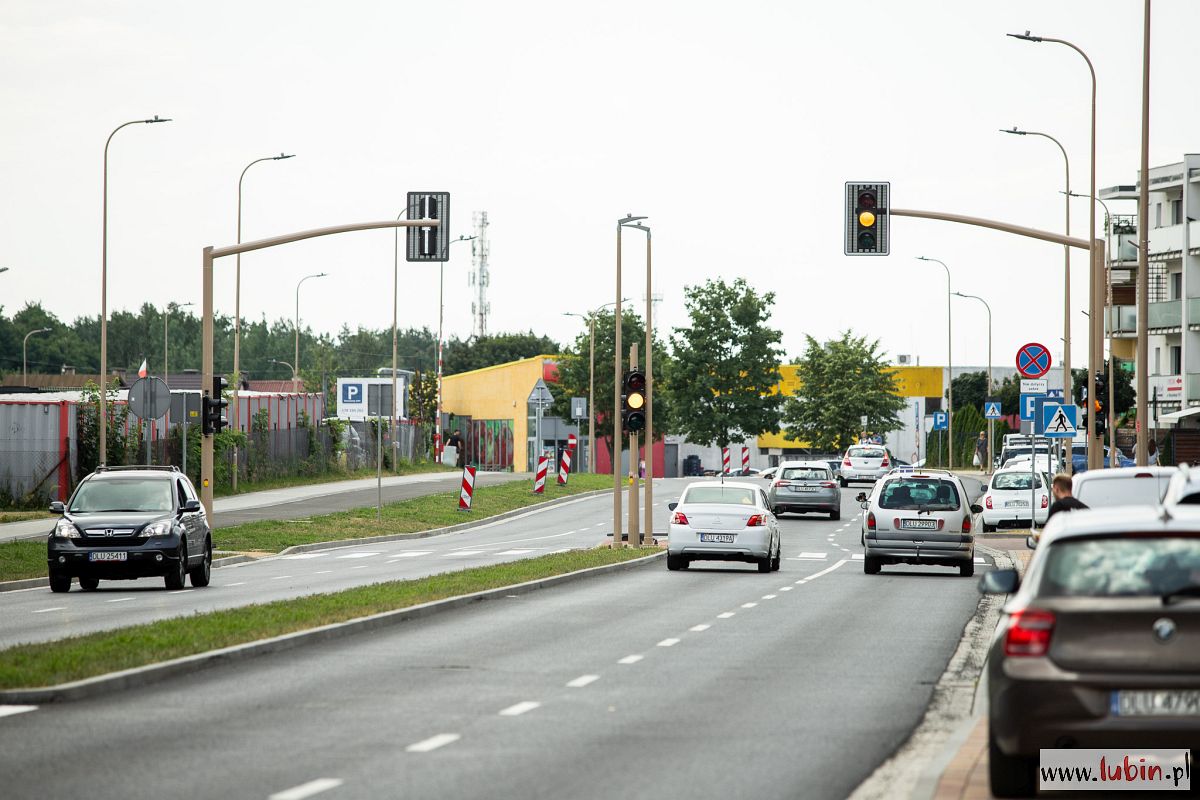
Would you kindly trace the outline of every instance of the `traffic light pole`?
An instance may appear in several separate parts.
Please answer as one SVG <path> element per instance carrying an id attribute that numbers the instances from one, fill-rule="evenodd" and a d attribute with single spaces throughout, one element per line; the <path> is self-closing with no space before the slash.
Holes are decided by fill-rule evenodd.
<path id="1" fill-rule="evenodd" d="M 994 220 L 944 212 L 890 208 L 880 212 L 891 215 L 944 221 L 976 226 L 1091 251 L 1092 288 L 1097 286 L 1103 278 L 1105 242 L 1100 238 L 1089 240 Z M 1094 379 L 1098 361 L 1097 352 L 1102 359 L 1103 335 L 1102 331 L 1103 319 L 1099 313 L 1092 313 L 1089 318 L 1088 403 L 1095 397 Z M 1089 470 L 1103 467 L 1102 444 L 1089 415 L 1087 438 L 1088 444 L 1087 455 Z M 1092 290 L 1089 297 L 1089 306 L 1095 308 L 1096 291 Z M 1144 371 L 1145 365 L 1139 363 L 1139 370 Z"/>
<path id="2" fill-rule="evenodd" d="M 639 436 L 635 429 L 629 432 L 630 471 L 631 478 L 629 483 L 628 516 L 629 543 L 631 547 L 640 547 L 639 518 Z M 638 344 L 636 340 L 630 347 L 629 366 L 631 371 L 638 369 Z"/>
<path id="3" fill-rule="evenodd" d="M 219 248 L 210 246 L 204 248 L 202 254 L 202 351 L 201 374 L 202 386 L 211 386 L 214 372 L 213 277 L 214 261 L 219 258 L 323 236 L 364 230 L 417 227 L 428 228 L 440 227 L 441 221 L 433 219 L 414 220 L 392 220 L 350 224 L 306 230 L 274 237 L 235 244 Z M 213 436 L 202 436 L 201 457 L 201 499 L 209 518 L 213 513 L 213 469 L 214 447 Z"/>

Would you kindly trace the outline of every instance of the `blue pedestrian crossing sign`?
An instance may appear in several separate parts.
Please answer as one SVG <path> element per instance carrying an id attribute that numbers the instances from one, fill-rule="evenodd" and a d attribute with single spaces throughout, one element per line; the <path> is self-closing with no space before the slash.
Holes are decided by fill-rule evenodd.
<path id="1" fill-rule="evenodd" d="M 1001 418 L 1001 403 L 998 401 L 990 401 L 985 403 L 984 408 L 984 417 L 987 419 L 992 420 Z"/>
<path id="2" fill-rule="evenodd" d="M 1044 403 L 1042 411 L 1042 417 L 1044 436 L 1051 438 L 1073 438 L 1077 430 L 1077 408 L 1073 405 L 1053 403 Z"/>
<path id="3" fill-rule="evenodd" d="M 934 431 L 948 430 L 948 413 L 944 411 L 935 411 L 932 415 L 933 420 L 932 429 Z"/>

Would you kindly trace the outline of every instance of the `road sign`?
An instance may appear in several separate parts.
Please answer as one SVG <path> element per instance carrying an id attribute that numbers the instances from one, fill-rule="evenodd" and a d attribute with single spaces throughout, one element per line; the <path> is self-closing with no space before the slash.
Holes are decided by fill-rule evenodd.
<path id="1" fill-rule="evenodd" d="M 587 398 L 583 397 L 571 397 L 571 418 L 575 420 L 588 419 Z"/>
<path id="2" fill-rule="evenodd" d="M 1048 390 L 1048 380 L 1044 378 L 1036 378 L 1032 379 L 1026 378 L 1020 381 L 1020 392 L 1023 394 L 1046 394 Z"/>
<path id="3" fill-rule="evenodd" d="M 1035 419 L 1035 403 L 1038 398 L 1042 398 L 1044 395 L 1036 394 L 1022 394 L 1020 397 L 1020 417 L 1022 421 L 1031 421 Z"/>
<path id="4" fill-rule="evenodd" d="M 1064 396 L 1063 389 L 1048 389 L 1045 393 L 1046 397 L 1052 400 L 1057 399 L 1061 400 Z"/>
<path id="5" fill-rule="evenodd" d="M 1049 371 L 1052 363 L 1049 351 L 1044 345 L 1037 343 L 1027 343 L 1017 350 L 1016 365 L 1019 373 L 1026 378 L 1041 378 Z"/>
<path id="6" fill-rule="evenodd" d="M 130 387 L 128 393 L 129 412 L 142 419 L 157 419 L 166 415 L 170 408 L 171 402 L 171 394 L 167 385 L 161 378 L 155 377 L 137 379 Z"/>
<path id="7" fill-rule="evenodd" d="M 528 398 L 528 403 L 541 408 L 548 408 L 553 402 L 553 397 L 544 380 L 539 378 L 535 384 Z"/>
<path id="8" fill-rule="evenodd" d="M 987 401 L 984 406 L 984 418 L 993 420 L 1001 418 L 1001 403 L 998 401 Z"/>
<path id="9" fill-rule="evenodd" d="M 439 221 L 439 227 L 408 227 L 406 237 L 406 260 L 410 262 L 447 262 L 450 230 L 449 223 L 450 196 L 448 192 L 411 192 L 407 193 L 407 213 L 409 219 L 435 219 Z"/>
<path id="10" fill-rule="evenodd" d="M 1042 418 L 1045 436 L 1049 438 L 1073 438 L 1077 429 L 1077 410 L 1076 406 L 1053 403 L 1046 403 L 1043 407 Z"/>
<path id="11" fill-rule="evenodd" d="M 932 413 L 933 422 L 931 430 L 936 431 L 948 430 L 948 413 L 944 411 L 936 411 Z"/>

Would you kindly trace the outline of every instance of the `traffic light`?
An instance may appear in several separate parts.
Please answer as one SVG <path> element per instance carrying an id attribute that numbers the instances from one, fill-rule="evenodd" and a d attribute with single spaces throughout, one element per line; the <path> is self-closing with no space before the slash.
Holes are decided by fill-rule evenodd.
<path id="1" fill-rule="evenodd" d="M 888 207 L 890 196 L 890 182 L 865 183 L 846 182 L 846 220 L 844 251 L 845 255 L 888 255 L 890 248 L 888 220 Z"/>
<path id="2" fill-rule="evenodd" d="M 226 378 L 214 375 L 211 395 L 207 393 L 202 397 L 202 433 L 206 436 L 214 435 L 224 429 L 228 424 L 223 414 L 228 405 L 228 401 L 224 399 L 223 392 L 227 385 Z"/>
<path id="3" fill-rule="evenodd" d="M 1095 432 L 1097 436 L 1102 436 L 1106 433 L 1109 413 L 1108 402 L 1108 392 L 1107 375 L 1103 372 L 1097 372 L 1095 376 L 1095 387 L 1096 397 L 1088 406 L 1095 411 L 1094 418 Z"/>
<path id="4" fill-rule="evenodd" d="M 635 368 L 625 372 L 622 384 L 622 428 L 629 433 L 635 433 L 645 429 L 646 421 L 646 395 L 647 383 L 645 373 L 640 369 Z"/>
<path id="5" fill-rule="evenodd" d="M 449 212 L 450 196 L 448 192 L 407 192 L 407 211 L 409 219 L 437 219 L 441 224 L 437 227 L 407 227 L 406 241 L 407 245 L 406 260 L 410 262 L 443 262 L 448 259 L 449 229 Z"/>

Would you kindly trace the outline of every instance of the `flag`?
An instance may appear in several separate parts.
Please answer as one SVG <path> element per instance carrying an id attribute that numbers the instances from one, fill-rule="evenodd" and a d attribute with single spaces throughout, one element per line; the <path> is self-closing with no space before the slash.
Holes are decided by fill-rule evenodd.
<path id="1" fill-rule="evenodd" d="M 139 368 L 138 373 L 139 378 L 146 378 L 148 373 L 148 368 L 147 361 L 144 359 Z"/>

